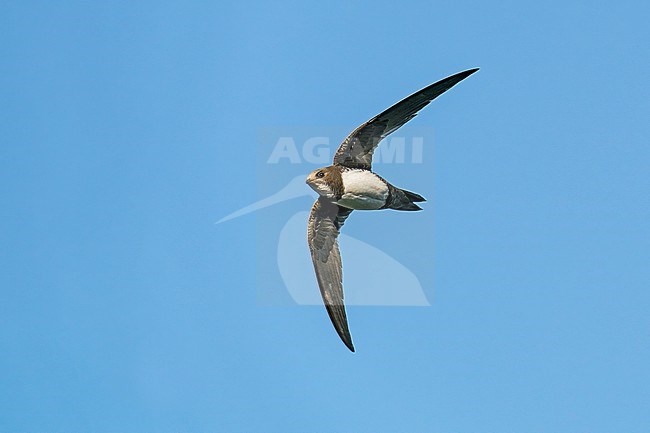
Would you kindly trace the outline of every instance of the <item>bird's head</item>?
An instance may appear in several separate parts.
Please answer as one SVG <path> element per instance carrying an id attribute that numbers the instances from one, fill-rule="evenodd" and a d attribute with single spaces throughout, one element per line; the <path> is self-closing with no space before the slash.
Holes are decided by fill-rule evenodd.
<path id="1" fill-rule="evenodd" d="M 335 166 L 329 166 L 312 171 L 307 177 L 306 182 L 310 187 L 320 195 L 329 198 L 335 198 L 339 196 L 343 186 L 340 172 Z"/>

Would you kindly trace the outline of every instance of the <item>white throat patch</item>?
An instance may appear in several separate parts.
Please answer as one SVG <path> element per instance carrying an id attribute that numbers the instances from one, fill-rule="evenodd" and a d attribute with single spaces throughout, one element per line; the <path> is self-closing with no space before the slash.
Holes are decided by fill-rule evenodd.
<path id="1" fill-rule="evenodd" d="M 388 194 L 388 187 L 385 181 L 375 174 L 366 170 L 355 169 L 343 171 L 342 176 L 344 191 L 342 198 L 338 202 L 338 204 L 352 209 L 367 210 L 371 210 L 378 209 L 385 205 Z"/>

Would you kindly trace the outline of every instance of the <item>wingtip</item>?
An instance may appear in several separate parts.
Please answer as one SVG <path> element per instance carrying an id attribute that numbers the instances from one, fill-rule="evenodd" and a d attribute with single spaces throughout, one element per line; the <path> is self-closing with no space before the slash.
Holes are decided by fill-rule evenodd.
<path id="1" fill-rule="evenodd" d="M 428 87 L 432 88 L 443 83 L 449 84 L 449 86 L 445 88 L 442 93 L 468 77 L 478 71 L 479 69 L 478 67 L 466 70 L 465 70 L 452 75 L 439 81 L 435 83 Z"/>
<path id="2" fill-rule="evenodd" d="M 346 326 L 346 329 L 340 329 L 340 331 L 337 327 L 337 333 L 338 333 L 341 340 L 345 345 L 351 352 L 355 352 L 355 348 L 352 341 L 352 338 Z"/>

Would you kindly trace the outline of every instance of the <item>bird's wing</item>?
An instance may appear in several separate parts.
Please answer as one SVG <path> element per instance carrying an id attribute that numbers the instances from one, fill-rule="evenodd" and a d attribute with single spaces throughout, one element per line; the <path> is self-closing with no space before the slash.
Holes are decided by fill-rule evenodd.
<path id="1" fill-rule="evenodd" d="M 363 124 L 351 133 L 342 143 L 335 154 L 333 163 L 353 168 L 371 169 L 373 151 L 381 140 L 402 126 L 414 117 L 423 108 L 433 100 L 470 75 L 476 72 L 479 68 L 475 68 L 455 74 L 426 87 L 399 102 Z"/>
<path id="2" fill-rule="evenodd" d="M 348 326 L 344 302 L 344 297 L 342 283 L 342 263 L 337 239 L 340 229 L 352 210 L 338 206 L 337 204 L 321 197 L 313 205 L 308 223 L 308 241 L 318 283 L 324 303 L 330 318 L 338 334 L 347 347 L 354 352 L 354 348 Z"/>

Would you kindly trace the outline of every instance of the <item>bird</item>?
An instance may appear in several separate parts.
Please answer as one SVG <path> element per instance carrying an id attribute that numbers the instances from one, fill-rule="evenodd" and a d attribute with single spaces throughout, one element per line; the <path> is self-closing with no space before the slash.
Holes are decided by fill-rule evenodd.
<path id="1" fill-rule="evenodd" d="M 480 68 L 473 68 L 450 76 L 434 83 L 412 94 L 359 126 L 344 139 L 334 156 L 332 165 L 314 170 L 306 177 L 306 183 L 319 195 L 312 207 L 308 220 L 307 239 L 317 281 L 326 310 L 338 335 L 349 350 L 355 352 L 345 309 L 342 273 L 342 263 L 338 240 L 341 229 L 353 210 L 376 210 L 391 209 L 401 211 L 418 211 L 423 209 L 417 204 L 427 200 L 419 194 L 396 187 L 372 171 L 372 159 L 374 151 L 383 139 L 415 117 L 418 112 L 439 96 L 464 79 L 477 72 Z"/>

